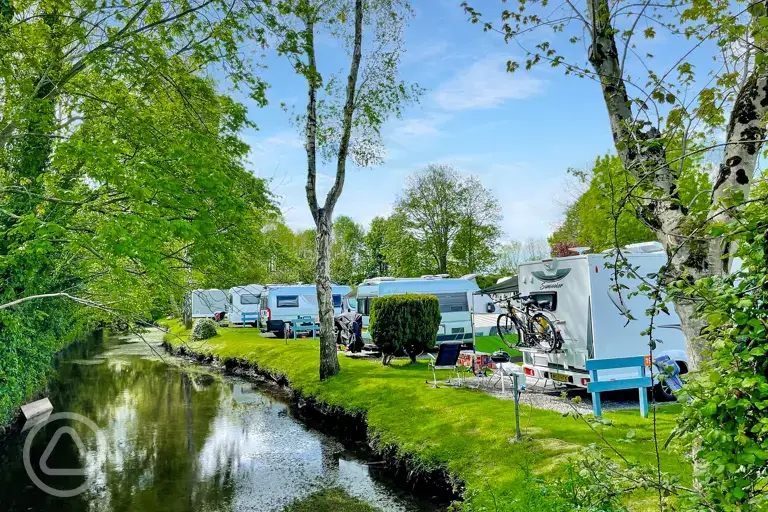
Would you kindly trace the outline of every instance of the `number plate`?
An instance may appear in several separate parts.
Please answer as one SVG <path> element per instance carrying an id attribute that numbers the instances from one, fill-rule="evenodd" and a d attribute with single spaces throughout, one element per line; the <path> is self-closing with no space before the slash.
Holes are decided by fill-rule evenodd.
<path id="1" fill-rule="evenodd" d="M 553 374 L 555 373 L 551 374 L 551 379 L 555 381 L 562 382 L 569 382 L 569 378 L 567 375 L 559 374 Z"/>

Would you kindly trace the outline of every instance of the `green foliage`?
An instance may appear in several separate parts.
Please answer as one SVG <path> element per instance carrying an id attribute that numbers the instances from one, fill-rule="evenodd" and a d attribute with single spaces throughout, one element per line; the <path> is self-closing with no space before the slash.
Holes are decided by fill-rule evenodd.
<path id="1" fill-rule="evenodd" d="M 380 297 L 373 300 L 371 307 L 369 330 L 374 343 L 382 352 L 385 364 L 388 358 L 405 347 L 414 363 L 416 355 L 425 349 L 434 348 L 441 319 L 439 304 L 437 297 L 423 294 L 405 294 Z"/>
<path id="2" fill-rule="evenodd" d="M 95 325 L 119 317 L 122 324 L 144 321 L 177 308 L 185 291 L 196 283 L 224 287 L 264 273 L 259 269 L 244 271 L 243 258 L 260 260 L 265 246 L 260 228 L 276 214 L 265 180 L 255 178 L 243 165 L 249 148 L 238 136 L 248 123 L 244 106 L 217 92 L 208 70 L 225 68 L 233 86 L 244 89 L 258 105 L 264 104 L 264 84 L 249 72 L 252 65 L 241 60 L 240 42 L 245 37 L 264 42 L 261 30 L 243 22 L 254 14 L 246 5 L 204 1 L 76 2 L 17 2 L 0 16 L 0 80 L 4 84 L 0 96 L 0 258 L 0 304 L 49 293 L 65 292 L 80 299 L 78 304 L 63 298 L 34 299 L 0 311 L 0 345 L 4 352 L 0 368 L 0 421 L 44 383 L 54 353 Z M 83 301 L 95 307 L 84 311 Z"/>
<path id="3" fill-rule="evenodd" d="M 396 210 L 402 217 L 405 227 L 418 244 L 418 249 L 429 262 L 430 273 L 440 274 L 444 273 L 463 274 L 481 271 L 489 267 L 495 258 L 493 248 L 502 231 L 496 225 L 502 213 L 498 201 L 489 189 L 485 189 L 476 177 L 464 177 L 451 167 L 432 164 L 423 171 L 409 177 L 406 188 L 397 203 Z M 415 253 L 414 246 L 410 246 L 411 254 Z"/>
<path id="4" fill-rule="evenodd" d="M 619 157 L 614 155 L 607 155 L 597 158 L 591 170 L 587 173 L 576 170 L 570 171 L 580 182 L 589 186 L 571 206 L 567 208 L 562 224 L 548 239 L 551 247 L 557 244 L 575 246 L 586 246 L 591 248 L 593 252 L 600 252 L 616 246 L 618 240 L 618 246 L 657 239 L 655 233 L 640 221 L 631 201 L 627 203 L 626 198 L 630 196 L 629 191 L 636 181 L 625 171 Z M 707 208 L 707 195 L 702 193 L 711 187 L 705 174 L 699 170 L 697 158 L 687 158 L 686 167 L 678 180 L 678 189 L 681 202 L 689 207 L 690 217 L 697 217 L 703 215 Z M 670 158 L 674 158 L 675 154 L 670 152 Z"/>
<path id="5" fill-rule="evenodd" d="M 701 367 L 688 381 L 679 399 L 684 406 L 676 433 L 682 446 L 697 444 L 697 461 L 696 476 L 702 492 L 691 497 L 697 506 L 705 506 L 726 511 L 761 510 L 768 506 L 768 495 L 764 487 L 765 469 L 768 462 L 768 339 L 766 335 L 768 291 L 768 211 L 761 201 L 748 206 L 730 226 L 713 226 L 712 234 L 726 237 L 732 243 L 740 243 L 736 254 L 744 260 L 741 269 L 727 276 L 702 278 L 693 285 L 681 280 L 673 284 L 673 294 L 698 297 L 701 301 L 700 313 L 709 322 L 703 336 L 711 348 Z M 762 183 L 754 192 L 756 196 L 764 196 L 768 189 Z"/>
<path id="6" fill-rule="evenodd" d="M 192 339 L 198 341 L 209 339 L 217 335 L 217 324 L 211 318 L 197 318 L 194 322 L 191 335 Z"/>
<path id="7" fill-rule="evenodd" d="M 620 246 L 641 241 L 655 240 L 655 234 L 640 221 L 634 211 L 627 207 L 620 211 L 618 206 L 628 186 L 621 161 L 617 156 L 608 155 L 596 159 L 590 175 L 579 171 L 570 171 L 583 183 L 588 184 L 587 190 L 566 210 L 564 222 L 548 239 L 551 247 L 560 242 L 590 247 L 593 252 L 599 252 L 615 246 L 616 236 Z M 614 224 L 616 224 L 616 231 L 614 234 Z"/>
<path id="8" fill-rule="evenodd" d="M 355 285 L 361 282 L 363 278 L 363 258 L 364 228 L 345 215 L 334 219 L 331 250 L 331 279 L 336 283 L 348 285 Z"/>

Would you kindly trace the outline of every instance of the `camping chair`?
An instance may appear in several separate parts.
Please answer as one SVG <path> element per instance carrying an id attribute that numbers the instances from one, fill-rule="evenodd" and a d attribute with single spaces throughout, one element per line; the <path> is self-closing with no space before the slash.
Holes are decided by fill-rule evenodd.
<path id="1" fill-rule="evenodd" d="M 432 359 L 429 365 L 433 372 L 433 378 L 434 386 L 437 387 L 436 370 L 443 370 L 447 369 L 456 371 L 457 376 L 460 380 L 460 377 L 457 364 L 462 345 L 462 342 L 458 341 L 451 341 L 440 344 L 437 359 L 432 354 L 428 354 Z"/>

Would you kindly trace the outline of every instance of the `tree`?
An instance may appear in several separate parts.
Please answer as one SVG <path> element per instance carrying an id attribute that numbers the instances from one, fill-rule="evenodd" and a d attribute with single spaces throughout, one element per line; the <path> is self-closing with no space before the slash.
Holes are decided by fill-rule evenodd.
<path id="1" fill-rule="evenodd" d="M 429 272 L 426 262 L 428 257 L 419 240 L 409 232 L 405 215 L 396 212 L 386 219 L 384 230 L 382 253 L 392 276 L 399 277 L 417 277 Z"/>
<path id="2" fill-rule="evenodd" d="M 293 10 L 286 19 L 280 15 L 282 38 L 279 49 L 290 56 L 296 70 L 306 81 L 308 94 L 306 112 L 299 119 L 304 131 L 307 166 L 306 194 L 309 208 L 317 229 L 316 243 L 317 247 L 316 276 L 320 324 L 320 379 L 325 379 L 338 373 L 339 367 L 333 330 L 333 308 L 331 288 L 331 253 L 333 212 L 343 188 L 348 157 L 361 167 L 381 162 L 382 144 L 380 127 L 392 115 L 399 115 L 401 105 L 411 100 L 420 91 L 397 80 L 402 49 L 403 28 L 410 13 L 408 5 L 400 1 L 366 2 L 359 0 L 340 0 L 328 2 L 301 0 L 292 5 Z M 325 81 L 318 65 L 316 34 L 322 32 L 342 43 L 349 56 L 349 68 L 345 83 L 333 75 Z M 324 159 L 335 163 L 334 182 L 322 203 L 318 201 L 316 188 L 318 151 Z M 371 42 L 363 52 L 363 36 L 371 36 Z M 296 21 L 302 26 L 298 31 L 292 29 L 291 24 Z M 277 9 L 282 12 L 289 4 L 279 4 Z"/>
<path id="3" fill-rule="evenodd" d="M 409 232 L 418 240 L 434 265 L 436 274 L 448 273 L 449 254 L 454 241 L 461 228 L 463 197 L 463 189 L 460 175 L 452 168 L 448 166 L 431 164 L 422 172 L 409 176 L 403 196 L 398 199 L 395 210 L 402 214 L 406 220 Z"/>
<path id="4" fill-rule="evenodd" d="M 431 164 L 424 171 L 408 177 L 403 195 L 397 200 L 396 211 L 405 219 L 408 232 L 419 242 L 419 246 L 432 263 L 432 272 L 438 274 L 449 273 L 449 266 L 459 273 L 475 272 L 483 269 L 493 260 L 492 249 L 501 232 L 496 223 L 501 215 L 499 206 L 491 191 L 483 187 L 475 177 L 464 177 L 451 167 Z"/>
<path id="5" fill-rule="evenodd" d="M 340 216 L 333 223 L 333 239 L 331 247 L 331 276 L 334 282 L 339 284 L 356 285 L 360 283 L 363 277 L 363 247 L 365 234 L 363 227 L 356 223 L 350 217 Z"/>
<path id="6" fill-rule="evenodd" d="M 468 274 L 486 271 L 494 260 L 494 247 L 502 232 L 496 223 L 501 216 L 501 208 L 491 190 L 484 187 L 476 177 L 469 177 L 463 185 L 460 227 L 451 249 L 451 254 L 458 274 Z"/>
<path id="7" fill-rule="evenodd" d="M 390 265 L 387 259 L 385 252 L 387 221 L 385 218 L 377 216 L 371 221 L 369 229 L 364 238 L 362 251 L 364 277 L 368 278 L 388 275 L 390 271 Z"/>
<path id="8" fill-rule="evenodd" d="M 14 403 L 29 397 L 46 379 L 53 353 L 93 326 L 117 317 L 130 322 L 150 321 L 160 301 L 177 301 L 196 278 L 215 276 L 220 283 L 233 282 L 245 247 L 251 247 L 251 256 L 261 257 L 261 226 L 276 213 L 265 182 L 243 169 L 248 147 L 238 137 L 246 124 L 245 107 L 218 93 L 214 82 L 202 74 L 210 68 L 226 69 L 233 83 L 248 89 L 254 100 L 263 104 L 263 83 L 245 72 L 236 43 L 249 11 L 244 5 L 205 0 L 198 2 L 155 1 L 88 3 L 4 3 L 0 10 L 0 84 L 0 276 L 0 388 L 7 391 Z M 9 411 L 2 408 L 0 422 Z"/>
<path id="9" fill-rule="evenodd" d="M 765 118 L 768 107 L 768 77 L 764 47 L 768 17 L 764 4 L 696 3 L 689 5 L 620 2 L 614 5 L 605 0 L 588 0 L 585 12 L 572 2 L 551 10 L 544 1 L 519 0 L 520 9 L 503 10 L 499 27 L 484 21 L 484 30 L 498 32 L 525 54 L 526 70 L 546 62 L 567 72 L 599 82 L 618 156 L 627 175 L 636 181 L 618 206 L 629 205 L 666 249 L 669 261 L 662 276 L 662 284 L 724 274 L 729 270 L 735 246 L 717 232 L 733 220 L 734 210 L 745 204 L 765 133 Z M 713 188 L 707 202 L 708 213 L 701 219 L 689 217 L 690 207 L 679 195 L 686 160 L 694 153 L 700 153 L 707 148 L 723 147 Z M 700 335 L 707 321 L 695 313 L 697 301 L 678 296 L 674 301 L 687 341 L 692 368 L 698 368 L 707 345 Z M 635 51 L 635 37 L 654 38 L 657 30 L 663 31 L 669 48 L 676 44 L 681 48 L 679 60 L 672 57 L 673 67 L 654 69 L 653 55 Z M 532 31 L 554 29 L 575 44 L 583 40 L 581 58 L 570 59 L 549 40 L 542 40 L 534 47 L 528 47 Z M 694 50 L 705 52 L 714 47 L 714 67 L 702 67 L 707 79 L 698 81 L 695 63 L 689 59 Z M 705 144 L 713 130 L 724 130 L 725 143 Z M 480 21 L 482 15 L 465 2 L 463 6 L 474 24 Z M 518 70 L 519 62 L 508 61 L 508 71 Z M 637 73 L 646 73 L 647 80 L 638 80 Z M 640 21 L 650 22 L 642 31 Z"/>
<path id="10" fill-rule="evenodd" d="M 499 245 L 496 255 L 495 272 L 502 275 L 513 275 L 517 274 L 518 266 L 523 260 L 523 243 L 517 240 L 510 240 Z"/>
<path id="11" fill-rule="evenodd" d="M 601 252 L 617 246 L 622 247 L 628 244 L 653 240 L 656 234 L 637 217 L 634 210 L 626 203 L 619 212 L 621 200 L 637 182 L 626 175 L 619 157 L 608 155 L 597 158 L 591 170 L 587 172 L 571 169 L 570 172 L 589 187 L 566 210 L 564 220 L 560 226 L 549 238 L 549 243 L 553 246 L 559 242 L 572 242 L 579 246 L 590 247 L 593 252 Z M 698 158 L 691 157 L 679 181 L 680 185 L 679 194 L 682 202 L 689 205 L 689 215 L 700 216 L 706 213 L 706 202 L 701 200 L 711 186 L 705 173 L 700 170 Z"/>

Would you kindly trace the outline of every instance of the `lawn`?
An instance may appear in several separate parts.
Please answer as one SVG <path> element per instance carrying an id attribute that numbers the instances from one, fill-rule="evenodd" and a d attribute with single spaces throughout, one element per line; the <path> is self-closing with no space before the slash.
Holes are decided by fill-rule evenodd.
<path id="1" fill-rule="evenodd" d="M 510 348 L 502 342 L 499 336 L 476 336 L 475 341 L 475 347 L 478 352 L 492 353 L 502 349 L 513 356 L 518 356 L 523 355 L 519 351 Z"/>
<path id="2" fill-rule="evenodd" d="M 477 509 L 485 505 L 494 510 L 493 501 L 506 494 L 514 494 L 523 481 L 525 469 L 530 469 L 542 476 L 561 475 L 565 462 L 583 446 L 602 441 L 585 422 L 551 411 L 525 407 L 521 408 L 521 422 L 528 439 L 521 443 L 515 443 L 514 402 L 501 400 L 474 390 L 443 387 L 435 389 L 426 383 L 432 376 L 426 362 L 411 364 L 401 360 L 387 368 L 375 361 L 340 357 L 341 373 L 321 384 L 318 377 L 319 342 L 315 340 L 284 340 L 262 337 L 256 329 L 220 329 L 218 336 L 203 342 L 188 343 L 188 348 L 195 352 L 215 355 L 222 359 L 237 358 L 256 363 L 259 367 L 286 375 L 294 388 L 321 401 L 353 411 L 364 411 L 367 416 L 370 434 L 380 446 L 396 447 L 400 452 L 414 455 L 425 466 L 442 465 L 463 480 Z M 600 427 L 605 438 L 619 447 L 629 460 L 653 460 L 652 420 L 641 418 L 636 409 L 606 413 L 605 418 L 612 420 L 614 426 Z M 690 468 L 680 455 L 662 451 L 662 470 L 679 474 L 687 481 L 690 477 Z M 657 412 L 657 425 L 662 445 L 672 428 L 678 406 L 667 406 Z M 166 338 L 173 346 L 185 342 L 188 333 L 175 324 Z M 652 505 L 651 496 L 634 496 L 631 509 L 642 510 Z M 631 429 L 636 433 L 631 444 L 618 443 Z M 484 350 L 492 344 L 493 340 L 482 340 Z"/>

